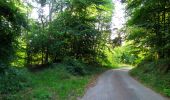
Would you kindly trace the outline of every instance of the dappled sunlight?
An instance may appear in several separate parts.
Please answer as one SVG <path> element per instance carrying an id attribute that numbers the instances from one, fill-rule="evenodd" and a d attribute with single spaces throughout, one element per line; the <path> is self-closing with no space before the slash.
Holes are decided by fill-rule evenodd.
<path id="1" fill-rule="evenodd" d="M 170 1 L 166 0 L 0 0 L 0 100 L 57 100 L 75 100 L 79 99 L 88 100 L 110 100 L 114 99 L 119 100 L 164 100 L 164 97 L 147 88 L 139 83 L 138 80 L 151 87 L 156 91 L 166 96 L 170 97 L 170 42 Z M 137 80 L 135 80 L 131 77 L 135 77 Z M 90 87 L 94 87 L 88 91 Z"/>

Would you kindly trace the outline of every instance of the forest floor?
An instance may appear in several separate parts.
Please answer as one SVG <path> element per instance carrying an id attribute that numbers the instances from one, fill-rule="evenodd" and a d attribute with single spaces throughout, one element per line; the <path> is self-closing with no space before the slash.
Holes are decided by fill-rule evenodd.
<path id="1" fill-rule="evenodd" d="M 169 65 L 169 61 L 163 60 L 158 60 L 160 61 L 152 62 L 143 62 L 136 67 L 131 70 L 130 71 L 130 75 L 135 78 L 135 79 L 139 81 L 146 86 L 153 89 L 155 91 L 165 96 L 170 98 L 170 70 L 168 71 L 167 69 Z"/>
<path id="2" fill-rule="evenodd" d="M 156 93 L 150 89 L 141 84 L 131 77 L 130 77 L 128 73 L 130 68 L 118 68 L 120 69 L 116 69 L 107 71 L 104 73 L 99 77 L 97 82 L 96 85 L 88 89 L 83 98 L 81 99 L 84 100 L 120 100 L 170 100 L 164 97 L 159 94 Z"/>
<path id="3" fill-rule="evenodd" d="M 89 84 L 89 82 L 92 83 L 92 81 L 96 79 L 96 77 L 108 69 L 103 67 L 98 67 L 90 66 L 90 65 L 85 67 L 86 73 L 86 74 L 82 76 L 78 75 L 73 75 L 66 70 L 66 67 L 68 67 L 68 65 L 62 64 L 54 64 L 53 66 L 45 69 L 33 71 L 33 72 L 27 70 L 23 70 L 23 74 L 24 72 L 27 78 L 28 77 L 30 82 L 28 87 L 16 93 L 12 94 L 8 94 L 1 96 L 0 94 L 0 100 L 75 100 L 82 97 L 85 92 L 85 90 L 92 84 Z"/>

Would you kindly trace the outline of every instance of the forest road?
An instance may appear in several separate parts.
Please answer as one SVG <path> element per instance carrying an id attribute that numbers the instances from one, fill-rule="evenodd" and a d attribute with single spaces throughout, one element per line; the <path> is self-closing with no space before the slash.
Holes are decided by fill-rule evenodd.
<path id="1" fill-rule="evenodd" d="M 146 87 L 129 76 L 128 71 L 131 69 L 127 68 L 119 68 L 121 69 L 116 69 L 107 71 L 100 76 L 99 77 L 97 82 L 95 86 L 88 89 L 85 94 L 81 100 L 170 100 L 166 98 L 161 96 L 161 95 L 156 93 L 150 89 Z"/>

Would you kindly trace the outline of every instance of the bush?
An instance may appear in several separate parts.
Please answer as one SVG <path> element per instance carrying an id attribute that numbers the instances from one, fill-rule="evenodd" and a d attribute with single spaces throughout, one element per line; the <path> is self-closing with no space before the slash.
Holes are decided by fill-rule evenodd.
<path id="1" fill-rule="evenodd" d="M 66 68 L 66 70 L 69 70 L 67 71 L 74 75 L 84 75 L 86 72 L 84 67 L 86 66 L 80 61 L 76 59 L 68 57 L 67 57 L 65 58 L 64 59 L 64 63 L 68 65 Z"/>
<path id="2" fill-rule="evenodd" d="M 165 95 L 170 97 L 170 70 L 168 69 L 169 67 L 169 60 L 167 59 L 161 59 L 161 60 L 149 62 L 150 61 L 145 60 L 142 62 L 135 68 L 130 72 L 132 76 L 136 77 L 138 79 L 145 84 L 151 87 L 157 91 Z"/>
<path id="3" fill-rule="evenodd" d="M 138 50 L 136 50 L 136 48 L 132 46 L 131 45 L 130 43 L 126 43 L 126 44 L 120 47 L 118 47 L 114 48 L 113 52 L 114 54 L 113 55 L 114 61 L 118 63 L 129 64 L 134 65 L 139 63 L 142 58 L 143 57 L 141 57 L 135 52 L 138 52 Z"/>
<path id="4" fill-rule="evenodd" d="M 25 75 L 22 74 L 25 72 L 23 72 L 18 69 L 6 66 L 6 65 L 1 64 L 1 68 L 5 68 L 2 72 L 1 70 L 0 77 L 0 94 L 8 94 L 15 93 L 27 86 L 27 79 Z"/>

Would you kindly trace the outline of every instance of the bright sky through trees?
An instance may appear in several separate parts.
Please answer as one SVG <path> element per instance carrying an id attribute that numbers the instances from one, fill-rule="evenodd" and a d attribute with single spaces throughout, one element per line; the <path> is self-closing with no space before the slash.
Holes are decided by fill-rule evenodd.
<path id="1" fill-rule="evenodd" d="M 38 8 L 42 7 L 41 6 L 41 5 L 37 3 L 34 1 L 34 2 L 31 0 L 27 0 L 27 2 L 29 2 L 33 7 L 33 9 L 32 9 L 30 17 L 34 19 L 38 19 Z M 44 15 L 48 15 L 49 13 L 49 6 L 47 5 L 46 4 L 43 8 L 44 13 L 43 11 Z"/>
<path id="2" fill-rule="evenodd" d="M 115 6 L 115 8 L 113 12 L 115 13 L 113 13 L 112 22 L 112 37 L 111 38 L 113 39 L 118 35 L 116 34 L 117 30 L 118 30 L 122 28 L 124 23 L 125 23 L 125 7 L 121 2 L 120 0 L 113 0 L 113 2 Z"/>
<path id="3" fill-rule="evenodd" d="M 106 70 L 113 68 L 126 67 L 127 65 L 132 65 L 134 69 L 130 70 L 130 75 L 134 76 L 142 82 L 165 96 L 170 97 L 170 0 L 0 0 L 0 100 L 30 100 L 34 99 L 39 100 L 48 100 L 52 99 L 62 100 L 75 99 L 83 96 L 86 87 L 91 80 L 93 80 L 96 75 Z"/>
<path id="4" fill-rule="evenodd" d="M 118 29 L 118 30 L 122 28 L 124 23 L 125 23 L 125 7 L 121 2 L 120 0 L 113 0 L 114 5 L 115 3 L 115 8 L 113 12 L 114 12 L 112 20 L 112 27 L 111 25 L 112 33 L 112 38 L 116 37 L 116 31 L 118 31 L 114 29 Z M 40 6 L 40 4 L 35 3 L 37 2 L 32 2 L 32 0 L 28 0 L 29 2 L 30 3 L 35 7 L 32 11 L 31 18 L 36 19 L 38 19 L 38 12 L 37 14 L 38 10 L 37 8 L 41 7 Z M 44 14 L 47 15 L 49 14 L 49 9 L 47 4 L 44 8 L 43 6 Z"/>

